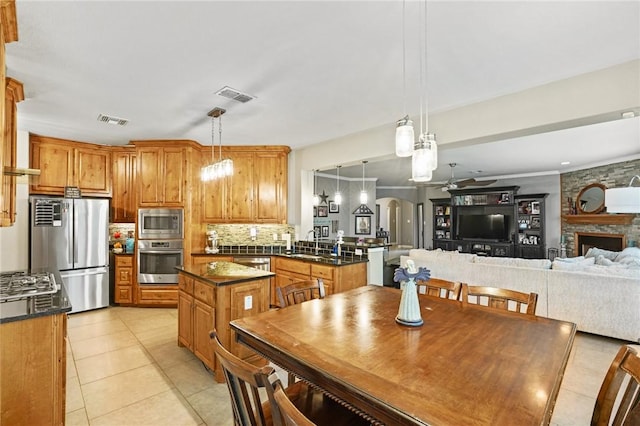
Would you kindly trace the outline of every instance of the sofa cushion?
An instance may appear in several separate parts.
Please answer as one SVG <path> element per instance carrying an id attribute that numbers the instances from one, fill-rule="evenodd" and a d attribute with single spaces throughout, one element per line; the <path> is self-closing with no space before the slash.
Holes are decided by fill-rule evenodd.
<path id="1" fill-rule="evenodd" d="M 552 269 L 556 270 L 573 271 L 582 271 L 587 267 L 595 264 L 595 257 L 586 258 L 580 255 L 580 257 L 570 258 L 555 258 L 552 264 Z"/>
<path id="2" fill-rule="evenodd" d="M 615 262 L 607 258 L 602 255 L 597 255 L 599 256 L 595 257 L 595 264 L 598 265 L 606 266 L 610 266 L 615 264 Z"/>
<path id="3" fill-rule="evenodd" d="M 636 259 L 640 260 L 640 248 L 636 247 L 628 247 L 623 250 L 617 254 L 616 258 L 614 259 L 616 262 L 620 262 L 626 259 Z"/>
<path id="4" fill-rule="evenodd" d="M 602 249 L 594 247 L 591 247 L 587 252 L 584 257 L 589 258 L 594 257 L 592 258 L 596 258 L 600 255 L 601 255 L 607 259 L 614 261 L 619 254 L 619 252 Z"/>
<path id="5" fill-rule="evenodd" d="M 550 269 L 552 262 L 547 259 L 527 259 L 519 258 L 497 257 L 493 257 L 477 256 L 474 260 L 475 263 L 491 264 L 495 265 L 506 266 L 521 267 L 539 269 Z"/>

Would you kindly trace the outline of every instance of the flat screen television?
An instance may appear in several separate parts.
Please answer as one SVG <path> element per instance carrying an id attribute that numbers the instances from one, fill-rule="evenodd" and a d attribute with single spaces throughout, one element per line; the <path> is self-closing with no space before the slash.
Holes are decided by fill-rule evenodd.
<path id="1" fill-rule="evenodd" d="M 510 230 L 510 216 L 501 214 L 459 214 L 457 217 L 457 239 L 477 239 L 497 241 L 508 241 Z"/>

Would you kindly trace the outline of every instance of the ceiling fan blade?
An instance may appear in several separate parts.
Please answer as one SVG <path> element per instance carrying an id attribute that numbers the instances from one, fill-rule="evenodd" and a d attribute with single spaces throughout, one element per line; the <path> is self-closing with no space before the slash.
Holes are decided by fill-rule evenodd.
<path id="1" fill-rule="evenodd" d="M 474 179 L 470 179 L 474 181 L 464 184 L 467 186 L 485 186 L 490 185 L 496 182 L 498 180 L 488 180 L 478 181 Z"/>
<path id="2" fill-rule="evenodd" d="M 458 181 L 454 183 L 459 188 L 461 188 L 467 186 L 474 185 L 476 181 L 475 179 L 471 178 L 470 179 L 466 179 Z"/>

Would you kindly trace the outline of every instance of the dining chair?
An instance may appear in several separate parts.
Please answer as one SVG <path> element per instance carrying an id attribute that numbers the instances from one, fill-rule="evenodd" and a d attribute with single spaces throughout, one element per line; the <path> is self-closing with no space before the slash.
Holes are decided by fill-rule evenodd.
<path id="1" fill-rule="evenodd" d="M 469 296 L 475 296 L 477 305 L 506 310 L 535 316 L 535 312 L 537 303 L 537 293 L 526 293 L 507 289 L 485 286 L 473 286 L 463 283 L 461 286 L 461 300 L 464 305 L 469 304 Z M 526 312 L 521 311 L 526 305 Z M 487 305 L 484 305 L 483 301 L 486 301 Z"/>
<path id="2" fill-rule="evenodd" d="M 426 287 L 425 294 L 433 296 L 457 300 L 459 298 L 461 287 L 461 283 L 435 278 L 431 278 L 427 281 L 423 281 L 421 280 L 417 281 L 417 285 Z"/>
<path id="3" fill-rule="evenodd" d="M 323 299 L 325 296 L 325 291 L 322 279 L 317 279 L 312 279 L 297 281 L 285 286 L 279 287 L 276 288 L 280 306 L 282 308 L 314 299 Z"/>
<path id="4" fill-rule="evenodd" d="M 591 421 L 591 426 L 626 425 L 640 425 L 640 352 L 637 346 L 624 345 L 619 350 L 612 362 L 606 374 L 597 397 Z"/>
<path id="5" fill-rule="evenodd" d="M 214 329 L 210 334 L 214 352 L 221 365 L 230 395 L 234 418 L 235 426 L 280 426 L 285 425 L 276 406 L 271 383 L 278 379 L 275 370 L 272 366 L 258 367 L 239 358 L 223 347 Z M 286 396 L 302 414 L 314 423 L 320 426 L 324 425 L 341 426 L 352 425 L 356 426 L 370 424 L 362 417 L 302 381 L 298 381 L 284 388 Z"/>
<path id="6" fill-rule="evenodd" d="M 316 424 L 306 417 L 292 402 L 287 395 L 280 381 L 276 376 L 275 380 L 273 375 L 268 378 L 273 391 L 273 395 L 275 403 L 271 410 L 278 410 L 281 421 L 286 426 L 316 426 Z"/>

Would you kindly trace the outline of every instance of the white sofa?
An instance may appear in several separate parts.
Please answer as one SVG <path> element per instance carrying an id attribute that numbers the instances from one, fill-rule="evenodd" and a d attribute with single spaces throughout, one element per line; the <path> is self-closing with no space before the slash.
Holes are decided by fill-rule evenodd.
<path id="1" fill-rule="evenodd" d="M 640 267 L 634 264 L 627 268 L 603 266 L 595 263 L 595 257 L 563 260 L 530 259 L 488 257 L 437 250 L 411 249 L 408 256 L 401 256 L 401 264 L 405 268 L 407 259 L 412 259 L 417 267 L 425 267 L 430 270 L 432 277 L 461 282 L 471 285 L 484 285 L 511 289 L 524 292 L 534 292 L 538 294 L 537 315 L 575 323 L 580 331 L 636 342 L 640 342 Z"/>

